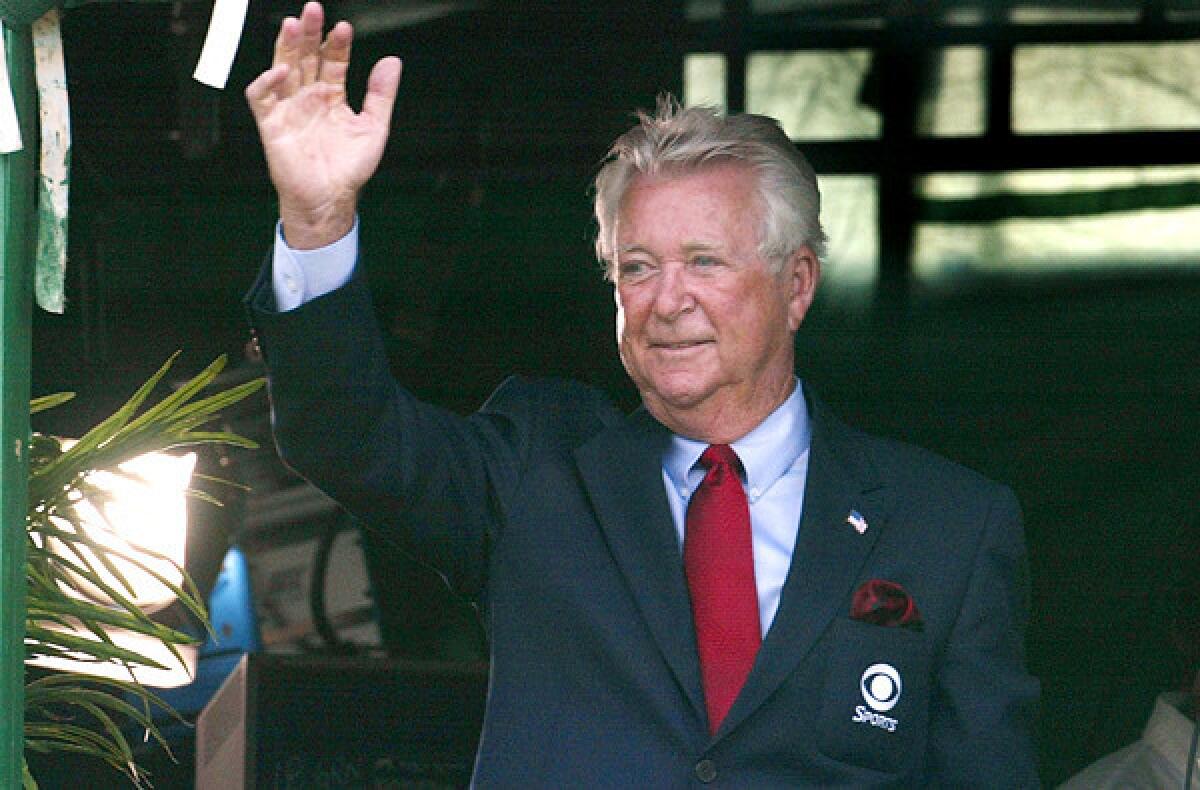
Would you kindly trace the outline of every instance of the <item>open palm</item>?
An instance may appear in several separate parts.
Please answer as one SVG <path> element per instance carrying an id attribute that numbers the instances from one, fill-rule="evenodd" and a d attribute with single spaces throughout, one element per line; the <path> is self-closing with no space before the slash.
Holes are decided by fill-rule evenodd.
<path id="1" fill-rule="evenodd" d="M 290 245 L 304 249 L 330 243 L 348 231 L 353 222 L 358 193 L 377 168 L 387 140 L 391 113 L 400 77 L 400 61 L 393 57 L 381 59 L 371 71 L 361 113 L 353 110 L 347 102 L 345 82 L 353 34 L 350 24 L 339 21 L 322 41 L 323 11 L 319 3 L 307 2 L 299 19 L 285 18 L 276 41 L 273 65 L 246 88 L 246 95 L 257 124 L 272 180 L 279 196 L 285 235 Z"/>

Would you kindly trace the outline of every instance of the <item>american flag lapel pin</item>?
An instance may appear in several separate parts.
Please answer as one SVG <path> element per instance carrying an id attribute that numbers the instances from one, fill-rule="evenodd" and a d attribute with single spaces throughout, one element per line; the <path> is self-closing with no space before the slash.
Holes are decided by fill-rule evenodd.
<path id="1" fill-rule="evenodd" d="M 868 523 L 858 510 L 852 510 L 846 518 L 846 522 L 854 528 L 857 533 L 861 535 L 865 533 L 868 528 Z"/>

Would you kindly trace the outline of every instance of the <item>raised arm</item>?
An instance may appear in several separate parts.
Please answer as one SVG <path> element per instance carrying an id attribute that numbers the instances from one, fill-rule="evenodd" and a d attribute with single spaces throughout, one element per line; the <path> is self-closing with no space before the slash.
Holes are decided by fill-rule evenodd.
<path id="1" fill-rule="evenodd" d="M 313 249 L 333 242 L 345 235 L 353 225 L 359 192 L 378 167 L 388 136 L 391 114 L 400 79 L 401 63 L 397 57 L 385 57 L 375 64 L 370 74 L 361 112 L 355 112 L 346 101 L 346 78 L 353 36 L 351 24 L 339 20 L 323 39 L 324 13 L 321 3 L 307 2 L 299 18 L 285 17 L 276 40 L 272 67 L 246 87 L 246 97 L 256 121 L 272 181 L 278 195 L 285 239 L 294 249 Z"/>

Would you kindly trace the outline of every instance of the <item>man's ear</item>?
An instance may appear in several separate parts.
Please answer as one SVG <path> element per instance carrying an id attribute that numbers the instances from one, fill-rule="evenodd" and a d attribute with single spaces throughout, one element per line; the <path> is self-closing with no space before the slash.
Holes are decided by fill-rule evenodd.
<path id="1" fill-rule="evenodd" d="M 809 246 L 805 245 L 793 253 L 788 259 L 781 273 L 788 296 L 788 317 L 789 329 L 793 332 L 798 330 L 813 301 L 821 273 L 821 264 L 819 259 Z"/>

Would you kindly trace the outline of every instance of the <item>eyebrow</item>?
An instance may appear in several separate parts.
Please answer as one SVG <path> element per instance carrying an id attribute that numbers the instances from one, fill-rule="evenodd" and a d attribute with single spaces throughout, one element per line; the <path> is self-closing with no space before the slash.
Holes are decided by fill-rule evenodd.
<path id="1" fill-rule="evenodd" d="M 720 251 L 720 244 L 714 243 L 696 241 L 684 244 L 682 249 L 684 253 Z M 639 244 L 630 244 L 618 247 L 618 253 L 623 253 L 640 252 L 650 254 L 648 249 Z"/>

